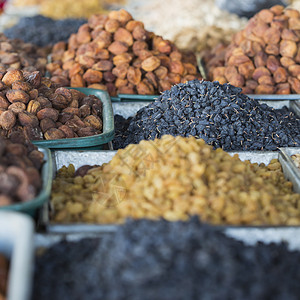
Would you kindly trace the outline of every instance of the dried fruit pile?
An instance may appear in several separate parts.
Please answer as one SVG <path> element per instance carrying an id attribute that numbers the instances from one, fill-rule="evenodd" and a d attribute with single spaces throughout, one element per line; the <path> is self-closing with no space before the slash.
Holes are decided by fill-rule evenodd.
<path id="1" fill-rule="evenodd" d="M 13 70 L 5 73 L 0 82 L 1 87 L 0 100 L 0 134 L 10 137 L 15 132 L 23 133 L 29 140 L 40 140 L 44 139 L 49 140 L 79 137 L 90 136 L 102 133 L 103 129 L 102 118 L 102 104 L 101 100 L 94 96 L 87 96 L 78 91 L 65 88 L 57 88 L 49 79 L 41 77 L 40 72 L 26 73 L 23 74 L 20 70 Z"/>
<path id="2" fill-rule="evenodd" d="M 247 246 L 240 242 L 227 237 L 219 231 L 211 227 L 201 224 L 194 218 L 187 222 L 148 221 L 144 220 L 127 222 L 124 226 L 118 228 L 117 232 L 101 239 L 84 239 L 78 242 L 60 242 L 49 249 L 41 256 L 37 257 L 36 262 L 33 299 L 83 299 L 87 298 L 91 300 L 101 299 L 120 300 L 128 299 L 135 300 L 151 300 L 156 299 L 165 300 L 226 299 L 239 300 L 274 299 L 278 300 L 297 299 L 300 293 L 300 271 L 297 265 L 300 261 L 300 255 L 298 251 L 289 251 L 285 244 L 273 245 L 268 245 L 260 243 L 254 246 Z"/>
<path id="3" fill-rule="evenodd" d="M 31 200 L 38 194 L 42 185 L 42 180 L 40 174 L 44 156 L 42 152 L 38 151 L 37 148 L 27 141 L 24 140 L 24 137 L 17 135 L 13 135 L 10 141 L 0 137 L 0 206 L 3 206 Z"/>
<path id="4" fill-rule="evenodd" d="M 184 56 L 171 42 L 145 30 L 142 22 L 133 20 L 131 15 L 124 10 L 110 12 L 108 16 L 104 15 L 93 15 L 88 22 L 80 27 L 77 34 L 72 34 L 69 40 L 66 52 L 64 43 L 57 44 L 52 51 L 53 62 L 47 65 L 47 68 L 52 75 L 52 81 L 65 86 L 69 85 L 73 87 L 88 87 L 102 89 L 107 89 L 111 96 L 117 93 L 138 94 L 155 94 L 168 89 L 174 84 L 198 78 L 196 63 L 191 55 Z"/>
<path id="5" fill-rule="evenodd" d="M 11 39 L 20 39 L 26 42 L 29 42 L 39 46 L 46 46 L 54 44 L 60 41 L 67 41 L 70 35 L 76 32 L 80 26 L 87 21 L 83 19 L 71 19 L 55 20 L 39 15 L 30 17 L 25 17 L 21 18 L 19 22 L 14 26 L 4 30 L 4 34 Z"/>
<path id="6" fill-rule="evenodd" d="M 228 82 L 238 87 L 243 88 L 243 92 L 249 94 L 283 94 L 300 93 L 300 15 L 299 11 L 291 9 L 285 9 L 281 6 L 275 6 L 271 8 L 262 10 L 249 21 L 245 29 L 236 34 L 231 44 L 224 49 L 216 49 L 212 57 L 206 61 L 206 66 L 208 71 L 209 79 L 218 81 L 222 83 Z"/>
<path id="7" fill-rule="evenodd" d="M 6 298 L 8 281 L 8 277 L 9 265 L 8 261 L 5 256 L 0 253 L 0 298 L 1 300 L 5 300 Z"/>
<path id="8" fill-rule="evenodd" d="M 27 71 L 41 71 L 44 75 L 47 61 L 47 49 L 41 49 L 32 44 L 24 42 L 20 40 L 11 40 L 7 38 L 4 34 L 0 33 L 0 75 L 7 71 L 8 68 L 15 69 L 21 69 Z"/>
<path id="9" fill-rule="evenodd" d="M 296 154 L 291 156 L 296 166 L 300 169 L 300 153 L 298 153 Z"/>
<path id="10" fill-rule="evenodd" d="M 275 150 L 279 147 L 287 146 L 291 147 L 300 145 L 300 118 L 286 108 L 275 109 L 241 94 L 241 89 L 227 84 L 221 85 L 216 82 L 206 82 L 196 80 L 177 85 L 166 91 L 152 103 L 141 109 L 137 113 L 131 120 L 129 125 L 123 133 L 118 131 L 116 135 L 117 145 L 122 148 L 130 144 L 161 137 L 165 134 L 170 134 L 174 136 L 193 136 L 204 139 L 207 143 L 217 148 L 222 148 L 226 150 Z"/>
<path id="11" fill-rule="evenodd" d="M 74 175 L 74 166 L 64 167 L 59 171 L 57 177 L 54 181 L 51 200 L 55 213 L 52 221 L 62 223 L 76 222 L 121 223 L 128 217 L 158 219 L 162 217 L 168 220 L 186 220 L 190 215 L 198 214 L 203 221 L 215 224 L 284 224 L 288 225 L 300 224 L 300 212 L 298 207 L 300 203 L 300 195 L 292 192 L 292 183 L 285 180 L 280 163 L 274 159 L 268 166 L 255 164 L 240 161 L 237 155 L 233 157 L 221 149 L 214 150 L 202 140 L 191 137 L 187 138 L 167 136 L 151 141 L 143 141 L 136 145 L 130 145 L 117 153 L 109 163 L 97 168 L 90 169 L 83 177 Z"/>

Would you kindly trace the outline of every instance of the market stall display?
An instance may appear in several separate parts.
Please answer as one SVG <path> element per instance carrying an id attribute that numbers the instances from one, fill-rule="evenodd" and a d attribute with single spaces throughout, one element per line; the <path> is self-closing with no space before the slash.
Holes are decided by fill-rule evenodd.
<path id="1" fill-rule="evenodd" d="M 298 51 L 300 31 L 300 15 L 297 10 L 289 9 L 284 10 L 283 6 L 275 6 L 270 9 L 262 10 L 249 21 L 245 29 L 236 34 L 232 42 L 229 46 L 222 49 L 216 49 L 212 56 L 205 60 L 209 79 L 218 81 L 221 83 L 229 82 L 234 85 L 242 88 L 244 93 L 251 94 L 283 94 L 300 93 L 300 83 L 299 79 L 300 73 L 300 52 Z"/>
<path id="2" fill-rule="evenodd" d="M 109 299 L 119 300 L 128 299 L 138 300 L 143 299 L 147 300 L 158 299 L 166 300 L 183 299 L 266 299 L 270 298 L 281 299 L 296 299 L 300 292 L 299 288 L 300 273 L 297 263 L 300 259 L 299 251 L 288 251 L 286 244 L 272 244 L 268 245 L 261 243 L 254 246 L 247 246 L 241 242 L 229 238 L 214 228 L 201 224 L 196 217 L 186 222 L 174 222 L 141 220 L 128 222 L 123 226 L 118 228 L 115 234 L 101 238 L 83 239 L 77 242 L 61 242 L 55 245 L 36 258 L 35 281 L 33 295 L 33 299 L 66 299 L 70 298 Z"/>
<path id="3" fill-rule="evenodd" d="M 131 15 L 124 10 L 110 12 L 108 16 L 104 15 L 95 15 L 90 18 L 87 23 L 80 27 L 77 34 L 72 34 L 67 45 L 60 43 L 53 47 L 52 54 L 52 63 L 47 65 L 47 69 L 51 74 L 51 81 L 61 85 L 75 87 L 87 87 L 107 90 L 111 96 L 121 93 L 126 94 L 141 94 L 152 95 L 168 89 L 174 84 L 194 79 L 201 76 L 197 73 L 196 59 L 189 55 L 185 56 L 171 42 L 144 29 L 143 22 L 133 20 Z"/>
<path id="4" fill-rule="evenodd" d="M 100 99 L 94 96 L 88 96 L 76 90 L 70 90 L 66 88 L 57 88 L 51 83 L 49 79 L 42 77 L 39 72 L 27 73 L 23 73 L 19 70 L 14 70 L 6 72 L 1 81 L 5 94 L 3 93 L 0 102 L 1 111 L 0 118 L 0 133 L 8 137 L 15 133 L 22 133 L 30 140 L 54 140 L 66 138 L 83 137 L 96 135 L 103 132 L 102 103 Z"/>
<path id="5" fill-rule="evenodd" d="M 136 145 L 130 145 L 126 148 L 118 151 L 110 162 L 100 167 L 75 172 L 74 166 L 64 167 L 59 171 L 53 185 L 51 201 L 54 208 L 54 215 L 52 221 L 60 223 L 80 222 L 95 223 L 122 223 L 128 217 L 157 219 L 162 217 L 168 220 L 185 220 L 191 215 L 196 214 L 200 215 L 202 220 L 215 224 L 294 225 L 300 223 L 300 216 L 297 207 L 300 195 L 292 192 L 292 183 L 285 180 L 282 172 L 281 165 L 277 160 L 272 160 L 268 166 L 243 162 L 236 156 L 232 157 L 221 149 L 214 150 L 203 141 L 192 137 L 186 138 L 180 137 L 164 136 L 153 141 L 143 141 Z"/>
<path id="6" fill-rule="evenodd" d="M 265 104 L 261 104 L 256 100 L 252 99 L 245 95 L 241 94 L 241 89 L 227 84 L 222 85 L 217 82 L 200 81 L 196 80 L 176 85 L 169 90 L 164 92 L 152 103 L 140 109 L 132 119 L 125 122 L 122 129 L 118 129 L 114 143 L 115 149 L 122 148 L 132 143 L 136 144 L 142 140 L 151 140 L 162 137 L 165 133 L 177 136 L 193 136 L 204 139 L 206 143 L 225 150 L 245 151 L 254 150 L 275 150 L 279 147 L 295 147 L 300 145 L 299 133 L 300 123 L 300 116 L 296 115 L 287 108 L 275 109 Z"/>
<path id="7" fill-rule="evenodd" d="M 31 17 L 25 17 L 21 18 L 17 24 L 11 27 L 4 30 L 4 35 L 11 39 L 19 39 L 36 45 L 42 47 L 52 45 L 60 41 L 67 41 L 70 35 L 76 32 L 80 26 L 87 21 L 84 19 L 70 19 L 56 20 L 39 15 Z"/>

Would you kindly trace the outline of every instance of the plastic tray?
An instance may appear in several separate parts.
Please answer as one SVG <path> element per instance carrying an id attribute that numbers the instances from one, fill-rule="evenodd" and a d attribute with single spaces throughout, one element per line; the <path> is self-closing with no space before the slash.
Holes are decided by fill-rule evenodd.
<path id="1" fill-rule="evenodd" d="M 114 137 L 114 119 L 111 101 L 109 96 L 106 91 L 88 89 L 84 88 L 68 88 L 71 89 L 75 89 L 87 95 L 94 95 L 100 98 L 103 104 L 103 133 L 97 135 L 85 137 L 72 138 L 64 139 L 50 140 L 32 141 L 32 143 L 36 145 L 53 149 L 57 149 L 88 148 L 97 146 L 98 149 L 102 149 L 102 145 L 107 143 L 111 141 Z M 97 91 L 97 93 L 94 92 Z"/>
<path id="2" fill-rule="evenodd" d="M 34 225 L 32 219 L 27 216 L 26 215 L 14 212 L 8 212 L 0 211 L 0 252 L 4 254 L 10 261 L 8 292 L 7 300 L 29 300 L 31 296 L 33 269 L 33 260 L 34 246 L 33 239 Z"/>
<path id="3" fill-rule="evenodd" d="M 44 203 L 48 201 L 50 197 L 52 184 L 53 172 L 53 167 L 51 153 L 48 149 L 39 148 L 40 151 L 44 153 L 44 159 L 45 161 L 42 168 L 42 188 L 40 192 L 36 198 L 27 202 L 21 203 L 5 206 L 0 207 L 0 211 L 16 211 L 25 213 L 34 216 L 36 212 L 36 210 L 44 205 Z"/>
<path id="4" fill-rule="evenodd" d="M 145 95 L 127 94 L 118 94 L 117 96 L 113 97 L 111 97 L 112 102 L 128 102 L 145 101 L 152 101 L 156 100 L 159 96 L 160 95 Z"/>
<path id="5" fill-rule="evenodd" d="M 118 225 L 109 224 L 105 225 L 97 224 L 75 223 L 71 224 L 63 224 L 51 223 L 50 218 L 50 209 L 49 205 L 44 205 L 43 213 L 40 217 L 40 224 L 45 228 L 48 233 L 55 234 L 96 233 L 98 232 L 103 233 L 109 233 L 115 231 Z M 54 170 L 58 169 L 65 165 L 72 163 L 74 164 L 76 168 L 91 162 L 94 163 L 101 164 L 109 162 L 117 151 L 94 151 L 78 153 L 74 151 L 58 151 L 54 153 Z M 252 162 L 263 163 L 268 164 L 273 159 L 278 159 L 282 165 L 284 174 L 287 179 L 294 179 L 295 175 L 290 168 L 290 162 L 283 159 L 281 152 L 262 152 L 256 151 L 248 152 L 229 152 L 231 155 L 238 154 L 241 160 L 249 160 Z M 223 228 L 232 228 L 236 229 L 243 228 L 256 228 L 260 229 L 273 228 L 299 228 L 299 234 L 300 232 L 300 226 L 229 226 L 217 226 Z M 294 190 L 296 191 L 300 189 L 300 181 L 293 180 L 294 184 Z"/>

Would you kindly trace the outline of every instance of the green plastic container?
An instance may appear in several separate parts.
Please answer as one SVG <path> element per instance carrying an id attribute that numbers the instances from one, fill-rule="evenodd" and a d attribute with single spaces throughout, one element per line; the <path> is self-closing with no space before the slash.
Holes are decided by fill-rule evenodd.
<path id="1" fill-rule="evenodd" d="M 78 148 L 82 150 L 94 148 L 99 150 L 102 149 L 102 145 L 107 143 L 113 140 L 114 136 L 114 118 L 112 106 L 110 98 L 107 92 L 99 90 L 94 89 L 80 88 L 67 88 L 77 90 L 87 95 L 94 95 L 101 99 L 103 106 L 103 133 L 97 135 L 85 137 L 70 138 L 66 139 L 48 140 L 44 140 L 32 141 L 32 143 L 38 146 L 45 147 L 52 149 L 71 149 Z"/>
<path id="2" fill-rule="evenodd" d="M 111 97 L 112 102 L 131 102 L 152 101 L 156 100 L 159 96 L 160 95 L 142 95 L 124 94 L 117 94 L 119 95 L 115 97 Z"/>
<path id="3" fill-rule="evenodd" d="M 50 197 L 52 185 L 53 171 L 52 159 L 50 150 L 43 148 L 39 148 L 40 151 L 44 153 L 44 159 L 45 161 L 42 167 L 42 187 L 40 192 L 37 197 L 32 200 L 22 203 L 15 204 L 7 206 L 0 207 L 0 210 L 12 211 L 16 211 L 24 213 L 29 215 L 34 216 L 38 208 L 42 207 L 46 201 L 48 201 Z"/>

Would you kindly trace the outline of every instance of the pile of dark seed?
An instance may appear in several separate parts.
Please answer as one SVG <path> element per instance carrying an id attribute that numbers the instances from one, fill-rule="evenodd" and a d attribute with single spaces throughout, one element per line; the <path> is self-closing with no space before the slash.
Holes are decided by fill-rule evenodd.
<path id="1" fill-rule="evenodd" d="M 21 18 L 19 22 L 14 26 L 5 30 L 4 29 L 4 34 L 11 39 L 20 39 L 26 42 L 29 42 L 42 47 L 54 44 L 60 41 L 67 41 L 71 34 L 77 32 L 79 27 L 83 24 L 86 23 L 86 19 L 71 19 L 55 20 L 39 15 L 31 17 L 25 17 Z"/>
<path id="2" fill-rule="evenodd" d="M 131 121 L 126 131 L 122 133 L 121 149 L 130 144 L 138 143 L 142 140 L 152 140 L 165 134 L 178 135 L 187 137 L 191 135 L 204 140 L 215 148 L 222 148 L 226 150 L 275 150 L 279 147 L 294 146 L 300 146 L 300 119 L 286 107 L 279 109 L 272 108 L 265 104 L 261 104 L 256 100 L 251 99 L 247 96 L 240 93 L 241 89 L 228 84 L 221 85 L 217 82 L 200 81 L 196 80 L 173 86 L 170 90 L 166 91 L 154 102 L 138 111 Z"/>
<path id="3" fill-rule="evenodd" d="M 44 255 L 37 257 L 35 273 L 34 290 L 34 299 L 70 299 L 149 300 L 158 299 L 162 300 L 197 299 L 233 299 L 255 300 L 259 299 L 286 300 L 299 299 L 300 291 L 300 270 L 298 266 L 300 262 L 300 253 L 295 251 L 290 253 L 285 244 L 274 245 L 258 244 L 254 247 L 245 245 L 241 242 L 228 238 L 216 229 L 207 225 L 200 224 L 196 217 L 187 222 L 151 221 L 147 220 L 131 221 L 120 227 L 115 234 L 98 239 L 86 239 L 76 243 L 62 242 L 49 249 Z"/>
<path id="4" fill-rule="evenodd" d="M 115 116 L 114 114 L 114 122 L 115 132 L 115 136 L 112 142 L 113 143 L 113 147 L 114 149 L 118 149 L 123 148 L 124 139 L 123 136 L 124 132 L 126 132 L 131 121 L 132 117 L 131 117 L 127 119 L 120 115 L 116 114 Z"/>

